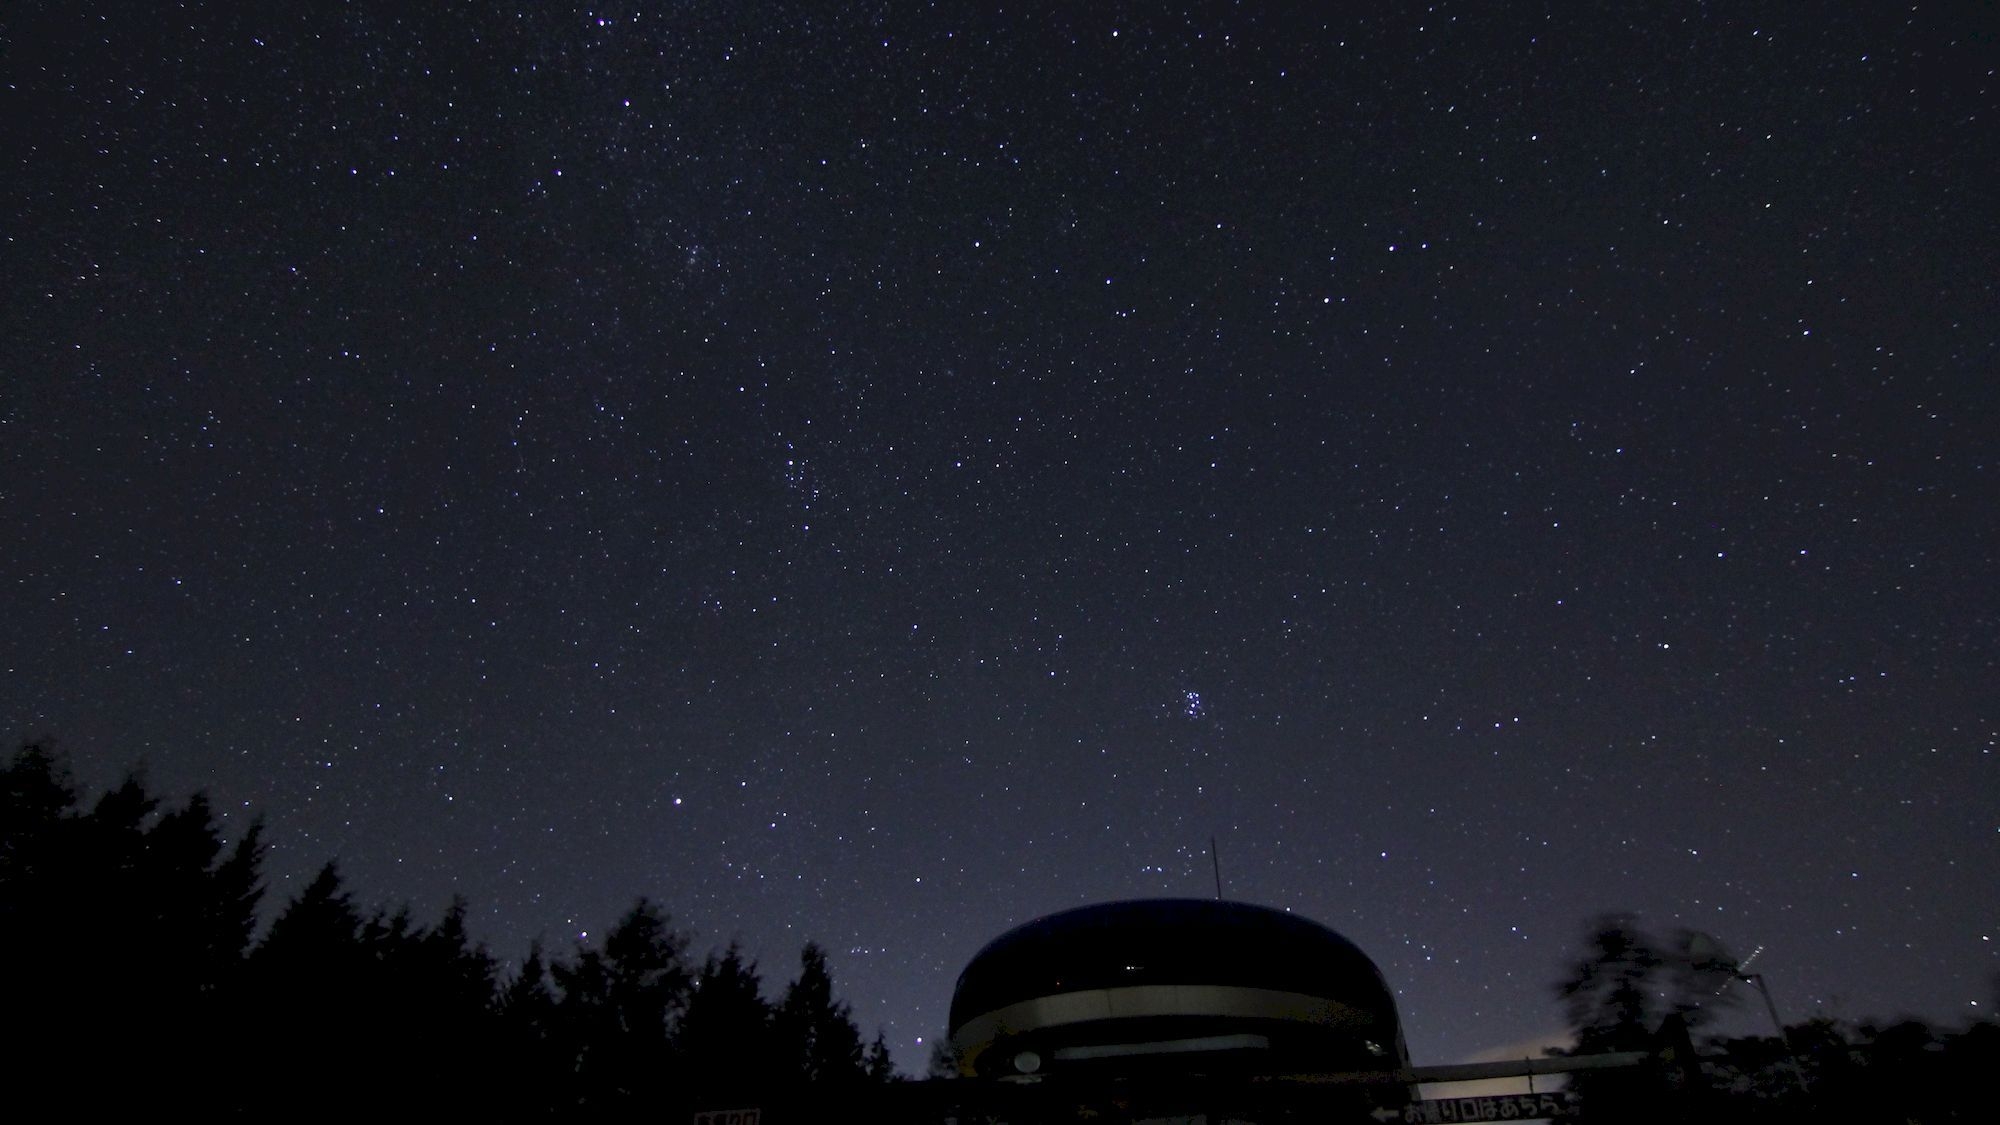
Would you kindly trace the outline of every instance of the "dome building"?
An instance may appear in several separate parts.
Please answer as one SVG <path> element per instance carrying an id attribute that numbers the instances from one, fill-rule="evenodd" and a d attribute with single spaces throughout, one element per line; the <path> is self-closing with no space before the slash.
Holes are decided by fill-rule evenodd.
<path id="1" fill-rule="evenodd" d="M 1251 904 L 1215 900 L 1163 899 L 1114 902 L 1068 910 L 1027 923 L 996 938 L 974 956 L 959 978 L 949 1011 L 950 1042 L 964 1076 L 994 1079 L 1060 1074 L 1132 1075 L 1155 1072 L 1215 1076 L 1407 1069 L 1408 1058 L 1392 994 L 1373 961 L 1343 936 L 1303 917 Z"/>

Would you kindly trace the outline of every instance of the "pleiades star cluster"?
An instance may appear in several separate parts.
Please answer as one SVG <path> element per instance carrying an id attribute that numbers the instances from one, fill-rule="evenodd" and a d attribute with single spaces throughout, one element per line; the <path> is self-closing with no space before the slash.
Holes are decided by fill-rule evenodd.
<path id="1" fill-rule="evenodd" d="M 1996 368 L 2000 331 L 1995 20 L 1969 5 L 1663 5 L 1611 12 L 1541 5 L 406 4 L 22 4 L 0 20 L 0 736 L 55 739 L 90 788 L 137 764 L 164 796 L 208 790 L 233 831 L 267 818 L 273 906 L 336 857 L 358 900 L 435 916 L 458 894 L 497 955 L 588 940 L 642 893 L 665 904 L 701 951 L 740 937 L 775 985 L 818 939 L 860 1024 L 920 1071 L 964 961 L 993 935 L 1043 913 L 1105 899 L 1214 893 L 1213 836 L 1226 895 L 1300 912 L 1345 934 L 1383 966 L 1420 1064 L 1538 1042 L 1562 1024 L 1550 987 L 1600 910 L 1707 931 L 1763 969 L 1786 1016 L 1975 1018 L 2000 1000 L 2000 770 L 1996 770 Z"/>

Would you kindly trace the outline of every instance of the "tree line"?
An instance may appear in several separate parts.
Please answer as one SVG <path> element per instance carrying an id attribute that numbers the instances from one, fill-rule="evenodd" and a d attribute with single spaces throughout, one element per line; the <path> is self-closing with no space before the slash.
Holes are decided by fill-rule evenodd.
<path id="1" fill-rule="evenodd" d="M 1915 1019 L 1845 1021 L 1822 1017 L 1773 1026 L 1771 1035 L 1724 1035 L 1712 1030 L 1719 1014 L 1749 1005 L 1757 1017 L 1778 1010 L 1758 992 L 1763 982 L 1703 935 L 1686 930 L 1656 935 L 1630 915 L 1606 914 L 1586 925 L 1584 950 L 1552 991 L 1565 1010 L 1576 1044 L 1573 1054 L 1646 1051 L 1650 1062 L 1630 1070 L 1576 1073 L 1569 1079 L 1585 1120 L 1636 1123 L 1699 1122 L 1721 1124 L 1814 1119 L 1918 1125 L 1992 1120 L 1994 1096 L 1988 1088 L 2000 1065 L 2000 1024 L 1989 1018 L 1946 1029 Z"/>
<path id="2" fill-rule="evenodd" d="M 848 1005 L 836 998 L 824 950 L 805 944 L 797 976 L 771 1001 L 757 966 L 734 943 L 697 961 L 660 906 L 642 897 L 597 941 L 556 955 L 537 942 L 510 972 L 468 931 L 466 903 L 455 899 L 436 922 L 420 923 L 410 912 L 360 909 L 330 862 L 259 931 L 265 846 L 260 823 L 227 842 L 204 795 L 167 808 L 131 775 L 85 808 L 64 764 L 43 745 L 29 744 L 0 771 L 0 959 L 14 974 L 5 1005 L 12 1099 L 99 1109 L 175 1106 L 216 1114 L 455 1113 L 517 1117 L 676 1113 L 692 1108 L 755 1104 L 892 1081 L 894 1069 L 881 1034 L 865 1044 Z"/>
<path id="3" fill-rule="evenodd" d="M 472 1113 L 509 1119 L 645 1114 L 671 1120 L 695 1108 L 903 1104 L 920 1115 L 927 1102 L 867 1097 L 895 1076 L 881 1035 L 868 1044 L 834 989 L 824 950 L 805 944 L 796 976 L 770 999 L 758 967 L 734 944 L 694 960 L 689 939 L 657 904 L 641 898 L 597 941 L 555 954 L 536 942 L 510 971 L 470 934 L 462 899 L 426 925 L 403 910 L 361 909 L 330 862 L 262 928 L 264 831 L 255 823 L 229 842 L 202 794 L 168 808 L 132 776 L 84 806 L 64 764 L 43 745 L 26 745 L 0 771 L 0 962 L 12 970 L 0 1003 L 7 1031 L 6 1102 L 111 1110 L 174 1106 L 213 1115 Z M 1584 951 L 1553 989 L 1575 1035 L 1574 1053 L 1644 1052 L 1645 1065 L 1571 1075 L 1583 1121 L 1732 1123 L 1810 1118 L 1929 1124 L 1988 1119 L 1987 1076 L 2000 1071 L 2000 1025 L 1988 1019 L 1949 1029 L 1918 1021 L 1808 1019 L 1761 1036 L 1716 1033 L 1716 1015 L 1757 999 L 1745 968 L 1688 931 L 1658 936 L 1629 915 L 1606 915 L 1587 925 Z M 934 1077 L 952 1070 L 942 1053 L 930 1060 Z"/>

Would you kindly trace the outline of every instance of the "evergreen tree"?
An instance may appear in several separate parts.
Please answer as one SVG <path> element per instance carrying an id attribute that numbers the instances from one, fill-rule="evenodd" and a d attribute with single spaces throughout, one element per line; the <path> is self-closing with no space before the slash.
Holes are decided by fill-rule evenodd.
<path id="1" fill-rule="evenodd" d="M 1556 995 L 1564 1002 L 1578 1054 L 1650 1050 L 1654 1029 L 1664 1014 L 1657 975 L 1664 961 L 1654 943 L 1631 915 L 1609 914 L 1596 918 L 1589 926 L 1585 954 L 1574 963 L 1570 974 L 1556 984 Z M 1570 1088 L 1578 1094 L 1588 1120 L 1645 1123 L 1672 1120 L 1662 1100 L 1666 1087 L 1650 1068 L 1644 1072 L 1624 1071 L 1581 1072 L 1571 1077 Z"/>
<path id="2" fill-rule="evenodd" d="M 640 898 L 595 947 L 579 946 L 574 961 L 549 963 L 538 942 L 502 989 L 492 956 L 470 934 L 467 903 L 455 898 L 434 926 L 419 926 L 408 907 L 362 915 L 331 861 L 286 904 L 254 947 L 264 851 L 261 822 L 229 845 L 204 794 L 165 810 L 134 773 L 81 812 L 66 770 L 44 747 L 27 746 L 0 769 L 0 949 L 39 971 L 21 974 L 9 998 L 9 1022 L 31 1040 L 15 1057 L 19 1070 L 47 1089 L 74 1089 L 109 1056 L 122 1062 L 117 1089 L 93 1091 L 94 1104 L 140 1109 L 169 1084 L 208 1091 L 217 1111 L 250 1114 L 309 1101 L 315 1114 L 422 1111 L 512 1115 L 658 1108 L 713 1093 L 757 1099 L 788 1086 L 892 1081 L 893 1066 L 882 1034 L 864 1049 L 848 1005 L 835 999 L 825 952 L 812 943 L 801 952 L 801 971 L 776 1008 L 764 999 L 758 969 L 734 943 L 690 974 L 684 938 L 655 904 Z M 62 926 L 63 941 L 41 939 L 52 919 Z M 673 1085 L 688 1074 L 701 1077 L 676 1099 Z"/>
<path id="3" fill-rule="evenodd" d="M 263 896 L 262 869 L 264 854 L 262 819 L 253 821 L 230 851 L 229 856 L 215 869 L 205 901 L 206 956 L 212 966 L 208 973 L 219 983 L 238 972 L 247 953 L 257 922 L 258 908 Z"/>
<path id="4" fill-rule="evenodd" d="M 225 1003 L 238 975 L 256 904 L 255 865 L 258 849 L 254 828 L 222 862 L 223 843 L 207 799 L 198 793 L 166 814 L 135 773 L 81 812 L 66 767 L 44 747 L 30 744 L 0 770 L 0 935 L 0 951 L 16 965 L 36 964 L 37 972 L 19 974 L 7 997 L 10 1022 L 33 1044 L 15 1063 L 53 1088 L 82 1081 L 92 1060 L 109 1056 L 125 1060 L 123 1079 L 114 1090 L 98 1092 L 96 1104 L 107 1109 L 136 1104 L 161 1080 L 198 1081 L 218 1067 L 212 1046 L 230 1025 Z"/>
<path id="5" fill-rule="evenodd" d="M 605 1090 L 613 1085 L 611 1056 L 621 1029 L 610 998 L 610 975 L 600 950 L 580 946 L 573 961 L 554 961 L 549 968 L 559 990 L 552 1038 L 563 1085 L 558 1099 L 565 1109 L 606 1104 Z"/>
<path id="6" fill-rule="evenodd" d="M 604 951 L 610 978 L 610 994 L 624 1032 L 649 1045 L 666 1046 L 673 1021 L 685 1006 L 691 978 L 685 963 L 686 937 L 672 930 L 666 915 L 650 901 L 641 897 L 606 936 Z"/>
<path id="7" fill-rule="evenodd" d="M 358 960 L 360 949 L 357 939 L 363 924 L 351 898 L 343 888 L 337 862 L 330 861 L 323 865 L 308 886 L 280 913 L 253 954 L 253 960 L 269 966 L 296 969 L 304 976 L 316 960 L 332 968 L 350 966 Z"/>
<path id="8" fill-rule="evenodd" d="M 146 944 L 151 963 L 149 974 L 163 991 L 162 1002 L 185 1003 L 189 997 L 175 994 L 212 992 L 217 981 L 205 978 L 217 968 L 209 954 L 211 945 L 209 900 L 214 886 L 214 869 L 223 846 L 205 796 L 197 793 L 183 806 L 162 816 L 144 836 L 136 914 L 153 936 Z"/>
<path id="9" fill-rule="evenodd" d="M 77 795 L 67 769 L 43 744 L 30 743 L 21 747 L 0 773 L 0 909 L 8 909 L 22 902 L 20 896 L 37 877 L 44 875 L 56 852 L 55 844 L 62 822 L 75 816 Z"/>
<path id="10" fill-rule="evenodd" d="M 925 1076 L 931 1079 L 956 1079 L 962 1077 L 959 1070 L 959 1055 L 950 1042 L 948 1036 L 940 1035 L 934 1039 L 928 1057 Z"/>
<path id="11" fill-rule="evenodd" d="M 71 918 L 76 926 L 73 953 L 96 970 L 83 979 L 115 993 L 133 983 L 131 954 L 141 933 L 154 940 L 157 920 L 149 917 L 155 896 L 151 878 L 155 864 L 147 863 L 147 824 L 160 803 L 147 793 L 137 774 L 128 774 L 117 787 L 103 794 L 80 823 L 82 829 L 73 859 L 82 865 L 78 889 L 88 888 Z"/>
<path id="12" fill-rule="evenodd" d="M 197 793 L 181 806 L 165 813 L 142 834 L 130 885 L 116 909 L 123 980 L 118 984 L 130 1013 L 117 1023 L 137 1069 L 155 1080 L 205 1073 L 214 1067 L 206 1044 L 227 1027 L 223 992 L 242 968 L 242 938 L 223 912 L 220 872 L 223 843 L 205 795 Z"/>
<path id="13" fill-rule="evenodd" d="M 507 1019 L 521 1026 L 534 1029 L 538 1038 L 545 1034 L 555 1007 L 555 997 L 549 982 L 549 972 L 540 938 L 531 943 L 529 952 L 520 969 L 502 989 L 499 999 L 499 1011 Z"/>
<path id="14" fill-rule="evenodd" d="M 77 795 L 66 768 L 45 746 L 33 743 L 23 746 L 0 772 L 0 953 L 17 973 L 17 989 L 11 999 L 23 1021 L 40 1017 L 45 994 L 66 966 L 58 964 L 55 972 L 25 973 L 23 967 L 45 962 L 50 953 L 66 958 L 71 948 L 67 940 L 49 952 L 39 948 L 51 922 L 68 927 L 75 914 L 87 880 L 78 856 L 82 827 L 77 812 Z"/>
<path id="15" fill-rule="evenodd" d="M 870 1081 L 878 1083 L 888 1083 L 896 1080 L 895 1070 L 884 1033 L 880 1029 L 866 1050 L 863 1060 L 863 1072 Z"/>
<path id="16" fill-rule="evenodd" d="M 593 1109 L 655 1105 L 672 1082 L 672 1031 L 686 1002 L 691 979 L 684 961 L 686 938 L 672 929 L 665 914 L 643 897 L 606 935 L 603 951 L 580 947 L 575 963 L 553 967 L 563 995 L 557 1007 L 558 1049 L 572 1059 L 573 1101 Z"/>
<path id="17" fill-rule="evenodd" d="M 501 1066 L 495 1088 L 503 1088 L 503 1105 L 512 1105 L 515 1113 L 552 1113 L 567 1104 L 571 1059 L 563 1056 L 557 1025 L 557 1002 L 541 940 L 536 938 L 520 968 L 501 990 L 497 1002 L 498 1020 L 496 1054 Z"/>
<path id="18" fill-rule="evenodd" d="M 58 916 L 68 932 L 60 956 L 69 963 L 63 1008 L 49 1021 L 53 1036 L 76 1062 L 94 1053 L 133 1060 L 131 1078 L 135 1087 L 149 1085 L 186 1042 L 179 1036 L 185 979 L 177 954 L 188 943 L 169 895 L 186 888 L 180 868 L 192 868 L 197 880 L 210 853 L 201 853 L 200 826 L 170 819 L 164 836 L 153 819 L 160 805 L 134 773 L 100 797 L 74 827 L 65 879 L 74 880 Z M 195 847 L 197 854 L 184 865 L 165 851 L 166 840 L 184 826 L 195 827 L 195 841 L 183 832 L 174 844 Z M 111 1093 L 119 1102 L 138 1095 L 129 1087 Z"/>
<path id="19" fill-rule="evenodd" d="M 1663 963 L 1659 953 L 1631 915 L 1607 914 L 1592 922 L 1585 955 L 1573 964 L 1571 974 L 1557 984 L 1557 995 L 1564 1001 L 1579 1053 L 1645 1049 L 1661 1013 L 1655 973 Z"/>
<path id="20" fill-rule="evenodd" d="M 10 955 L 8 963 L 19 966 L 33 962 L 28 945 L 31 935 L 42 931 L 49 919 L 65 917 L 59 906 L 76 883 L 75 845 L 78 836 L 77 795 L 66 768 L 44 745 L 32 743 L 22 746 L 0 773 L 0 949 Z"/>
<path id="21" fill-rule="evenodd" d="M 473 941 L 466 923 L 468 904 L 464 898 L 454 895 L 439 923 L 421 934 L 419 952 L 425 977 L 435 980 L 435 1001 L 450 1014 L 452 1019 L 462 1021 L 487 1014 L 494 1009 L 498 967 L 485 945 Z"/>
<path id="22" fill-rule="evenodd" d="M 489 1081 L 490 1055 L 495 1045 L 495 966 L 484 948 L 472 943 L 464 924 L 465 902 L 454 898 L 437 925 L 427 928 L 417 925 L 407 905 L 391 916 L 379 911 L 362 926 L 361 944 L 366 955 L 363 981 L 349 1001 L 356 1018 L 375 1029 L 367 1044 L 368 1080 L 386 1094 L 399 1091 L 404 1108 L 421 1112 L 467 1112 L 497 1109 Z"/>
<path id="23" fill-rule="evenodd" d="M 787 989 L 774 1022 L 782 1074 L 792 1080 L 811 1085 L 842 1085 L 866 1080 L 860 1035 L 848 1005 L 835 999 L 824 949 L 810 941 L 801 952 L 801 974 Z"/>
<path id="24" fill-rule="evenodd" d="M 104 793 L 95 804 L 90 815 L 93 826 L 103 834 L 108 847 L 122 848 L 121 858 L 127 858 L 136 851 L 147 820 L 160 804 L 146 792 L 142 779 L 136 771 L 127 774 L 117 787 Z"/>
<path id="25" fill-rule="evenodd" d="M 755 964 L 746 960 L 739 946 L 733 941 L 720 956 L 708 956 L 693 986 L 676 1035 L 676 1048 L 691 1084 L 704 1096 L 718 1102 L 755 1095 L 768 1085 L 772 1052 L 772 1009 L 762 996 L 762 983 Z"/>
<path id="26" fill-rule="evenodd" d="M 368 1019 L 367 999 L 375 982 L 370 972 L 372 952 L 361 940 L 365 925 L 342 884 L 337 865 L 329 861 L 276 918 L 248 960 L 247 994 L 241 1016 L 253 1030 L 244 1046 L 250 1061 L 242 1070 L 247 1084 L 243 1112 L 260 1112 L 307 1097 L 323 1112 L 361 1112 L 375 1091 L 370 1082 L 377 1030 Z"/>
<path id="27" fill-rule="evenodd" d="M 424 931 L 417 940 L 413 968 L 418 984 L 415 994 L 425 1008 L 417 1024 L 431 1037 L 432 1085 L 440 1094 L 439 1108 L 466 1111 L 475 1107 L 491 1110 L 505 1110 L 507 1104 L 495 1098 L 490 1068 L 499 1042 L 496 988 L 499 968 L 483 944 L 472 941 L 466 924 L 467 902 L 454 896 L 438 924 Z"/>
<path id="28" fill-rule="evenodd" d="M 97 976 L 101 968 L 85 952 L 102 942 L 101 925 L 86 911 L 95 903 L 100 887 L 83 852 L 86 828 L 77 810 L 77 796 L 64 764 L 41 744 L 22 746 L 0 777 L 0 955 L 13 970 L 6 1001 L 8 1026 L 15 1031 L 9 1069 L 53 1087 L 76 1081 L 76 1052 L 90 1039 L 91 1007 L 102 1002 Z"/>

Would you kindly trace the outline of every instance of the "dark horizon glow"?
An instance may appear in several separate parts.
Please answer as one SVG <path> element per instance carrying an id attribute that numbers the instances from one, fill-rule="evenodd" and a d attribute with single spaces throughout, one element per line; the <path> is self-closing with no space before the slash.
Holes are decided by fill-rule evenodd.
<path id="1" fill-rule="evenodd" d="M 1421 1064 L 1522 1044 L 1561 1025 L 1550 991 L 1589 916 L 1618 908 L 1755 949 L 1787 1016 L 1973 1018 L 2000 999 L 1995 567 L 1996 113 L 1991 36 L 1928 10 L 1553 16 L 1518 4 L 1294 14 L 1112 7 L 1032 15 L 776 4 L 463 12 L 363 3 L 250 14 L 229 6 L 32 9 L 0 27 L 0 737 L 55 739 L 93 790 L 136 762 L 169 800 L 204 788 L 232 826 L 266 816 L 276 901 L 337 857 L 357 898 L 435 916 L 455 893 L 499 957 L 592 934 L 645 894 L 708 949 L 740 937 L 775 984 L 816 939 L 865 1033 L 886 1027 L 899 1065 L 920 1070 L 960 969 L 981 943 L 1030 918 L 1096 900 L 1213 893 L 1212 835 L 1229 897 L 1299 912 L 1346 935 L 1382 966 Z"/>

